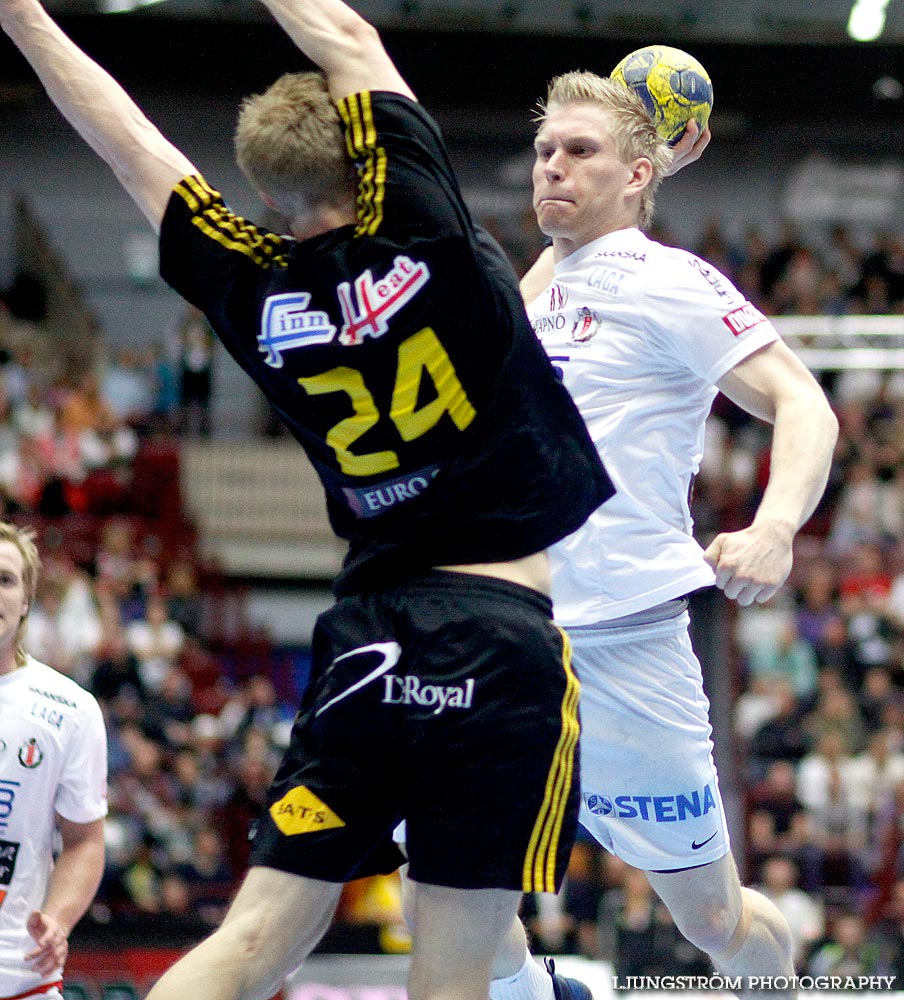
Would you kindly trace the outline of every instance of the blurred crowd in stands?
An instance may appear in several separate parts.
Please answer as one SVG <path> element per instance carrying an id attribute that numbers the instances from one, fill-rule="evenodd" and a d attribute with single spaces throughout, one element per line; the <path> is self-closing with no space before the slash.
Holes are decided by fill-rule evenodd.
<path id="1" fill-rule="evenodd" d="M 119 350 L 95 370 L 46 377 L 34 326 L 7 310 L 0 315 L 0 495 L 7 517 L 39 526 L 46 570 L 29 628 L 29 651 L 92 689 L 104 708 L 111 742 L 107 874 L 88 923 L 146 933 L 149 941 L 200 936 L 217 922 L 248 859 L 248 831 L 285 745 L 299 692 L 265 643 L 247 650 L 241 663 L 215 624 L 223 583 L 198 561 L 189 524 L 174 537 L 172 508 L 161 518 L 160 475 L 147 489 L 136 486 L 151 453 L 184 434 L 209 435 L 211 338 L 201 316 L 186 313 L 180 356 Z M 820 375 L 839 416 L 841 433 L 827 495 L 799 540 L 793 577 L 768 605 L 731 609 L 736 684 L 731 752 L 746 794 L 746 826 L 736 852 L 746 880 L 759 886 L 785 912 L 796 936 L 799 970 L 815 974 L 904 974 L 904 380 L 898 372 L 827 372 Z M 772 244 L 754 232 L 732 247 L 713 224 L 695 250 L 723 270 L 768 314 L 904 313 L 904 238 L 882 234 L 861 245 L 842 226 L 807 244 L 789 230 Z M 708 972 L 704 956 L 685 943 L 641 875 L 583 838 L 576 847 L 562 896 L 527 899 L 524 912 L 539 951 L 570 952 L 611 960 L 620 975 Z M 709 423 L 705 458 L 695 490 L 694 511 L 699 539 L 748 524 L 768 475 L 769 431 L 719 398 Z M 352 884 L 327 949 L 405 950 L 397 881 L 389 877 Z M 529 253 L 523 242 L 507 244 L 516 260 Z"/>

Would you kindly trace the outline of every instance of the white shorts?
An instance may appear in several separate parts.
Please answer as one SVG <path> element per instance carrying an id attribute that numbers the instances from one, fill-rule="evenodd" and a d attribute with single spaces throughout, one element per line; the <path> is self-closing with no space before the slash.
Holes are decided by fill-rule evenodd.
<path id="1" fill-rule="evenodd" d="M 709 703 L 703 690 L 701 669 L 689 640 L 687 612 L 662 622 L 605 629 L 570 629 L 574 666 L 581 682 L 581 823 L 607 850 L 638 869 L 657 871 L 694 867 L 718 860 L 730 851 L 729 836 L 712 751 Z"/>

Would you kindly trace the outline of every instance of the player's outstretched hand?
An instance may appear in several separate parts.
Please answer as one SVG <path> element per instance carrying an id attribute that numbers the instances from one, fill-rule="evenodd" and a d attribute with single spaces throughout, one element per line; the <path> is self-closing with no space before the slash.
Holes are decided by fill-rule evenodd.
<path id="1" fill-rule="evenodd" d="M 687 122 L 684 134 L 679 142 L 672 148 L 673 156 L 670 166 L 665 175 L 670 177 L 684 167 L 696 162 L 702 155 L 711 140 L 711 133 L 709 125 L 701 132 L 696 121 L 692 119 Z"/>
<path id="2" fill-rule="evenodd" d="M 719 534 L 704 552 L 705 558 L 716 574 L 716 584 L 730 598 L 745 606 L 755 603 L 764 603 L 772 598 L 785 581 L 791 571 L 793 532 L 770 522 L 752 526 L 739 531 Z"/>
<path id="3" fill-rule="evenodd" d="M 68 954 L 68 942 L 66 933 L 58 922 L 51 916 L 41 911 L 33 911 L 29 917 L 27 923 L 27 930 L 38 946 L 24 956 L 26 962 L 38 973 L 43 976 L 49 975 L 64 965 Z"/>

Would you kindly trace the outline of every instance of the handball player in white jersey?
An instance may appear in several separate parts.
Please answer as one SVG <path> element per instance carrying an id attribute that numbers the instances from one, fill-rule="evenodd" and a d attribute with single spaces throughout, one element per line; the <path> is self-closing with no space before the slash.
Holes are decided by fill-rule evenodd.
<path id="1" fill-rule="evenodd" d="M 107 753 L 103 719 L 96 699 L 73 681 L 24 653 L 22 643 L 26 620 L 38 581 L 40 562 L 30 531 L 0 522 L 0 998 L 61 998 L 63 968 L 68 952 L 68 934 L 92 902 L 104 868 L 103 819 L 107 812 L 106 793 Z M 55 830 L 60 830 L 61 848 L 54 862 Z"/>
<path id="2" fill-rule="evenodd" d="M 733 976 L 793 974 L 789 929 L 779 911 L 761 895 L 740 885 L 719 793 L 700 667 L 689 642 L 686 594 L 714 584 L 743 605 L 770 599 L 791 572 L 793 538 L 815 508 L 826 485 L 838 423 L 817 383 L 781 340 L 771 323 L 714 267 L 689 253 L 652 242 L 643 232 L 651 220 L 654 190 L 669 170 L 670 153 L 634 94 L 593 74 L 572 73 L 553 81 L 537 127 L 533 203 L 540 227 L 553 243 L 521 284 L 535 330 L 577 403 L 618 491 L 580 529 L 553 549 L 555 616 L 569 631 L 582 688 L 582 823 L 605 848 L 645 872 L 686 938 L 710 955 L 718 972 Z M 770 481 L 750 527 L 716 537 L 705 553 L 693 538 L 688 494 L 701 458 L 706 417 L 719 390 L 746 411 L 773 424 Z"/>

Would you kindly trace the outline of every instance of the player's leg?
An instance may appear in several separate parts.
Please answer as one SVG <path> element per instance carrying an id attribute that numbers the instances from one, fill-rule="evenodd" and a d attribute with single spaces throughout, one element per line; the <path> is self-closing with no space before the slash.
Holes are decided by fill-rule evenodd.
<path id="1" fill-rule="evenodd" d="M 288 974 L 306 958 L 328 928 L 340 896 L 342 885 L 303 877 L 268 868 L 251 867 L 221 926 L 167 971 L 148 994 L 148 1000 L 265 1000 L 278 992 Z"/>
<path id="2" fill-rule="evenodd" d="M 486 889 L 455 889 L 420 883 L 414 893 L 414 921 L 412 958 L 408 990 L 411 1000 L 485 1000 L 493 957 L 516 916 L 521 893 L 506 890 Z"/>
<path id="3" fill-rule="evenodd" d="M 793 969 L 790 932 L 780 912 L 761 895 L 742 888 L 730 850 L 728 831 L 712 754 L 711 731 L 700 666 L 688 639 L 686 614 L 658 622 L 574 633 L 575 664 L 582 682 L 582 822 L 601 844 L 628 863 L 647 872 L 652 886 L 668 907 L 681 933 L 706 952 L 725 975 L 791 975 Z"/>
<path id="4" fill-rule="evenodd" d="M 515 916 L 500 940 L 493 957 L 490 971 L 491 979 L 489 989 L 490 1000 L 590 1000 L 590 992 L 584 984 L 556 973 L 553 967 L 542 966 L 530 953 L 525 929 L 520 919 Z M 401 869 L 403 910 L 407 926 L 413 931 L 415 906 L 419 885 L 408 878 L 407 865 Z"/>
<path id="5" fill-rule="evenodd" d="M 463 774 L 449 775 L 442 785 L 451 798 L 444 807 L 443 826 L 447 828 L 449 811 L 456 813 L 457 834 L 442 833 L 439 844 L 444 867 L 417 874 L 405 892 L 416 904 L 424 884 L 437 884 L 442 873 L 456 885 L 499 886 L 549 892 L 560 882 L 574 833 L 573 810 L 577 797 L 577 762 L 574 758 L 577 686 L 570 664 L 570 641 L 549 622 L 548 601 L 500 581 L 468 581 L 461 602 L 451 590 L 441 605 L 448 617 L 461 612 L 461 623 L 425 646 L 442 652 L 455 647 L 466 663 L 473 656 L 481 702 L 461 720 L 462 730 L 454 741 L 444 740 L 439 767 L 456 758 L 468 763 Z M 548 972 L 530 956 L 523 926 L 514 915 L 496 936 L 498 946 L 491 965 L 491 1000 L 570 1000 L 575 995 L 590 997 L 585 987 Z M 409 816 L 408 834 L 424 829 L 424 819 L 441 820 L 433 805 L 416 825 Z M 428 843 L 421 840 L 422 863 L 434 864 Z M 436 763 L 429 774 L 431 789 L 437 787 Z M 412 850 L 412 872 L 417 868 Z M 486 745 L 486 755 L 476 750 Z"/>
<path id="6" fill-rule="evenodd" d="M 794 972 L 791 934 L 787 922 L 775 905 L 759 892 L 741 886 L 733 858 L 729 855 L 703 867 L 677 872 L 647 872 L 648 880 L 669 910 L 679 930 L 697 947 L 709 954 L 720 973 L 731 976 L 792 976 Z"/>

